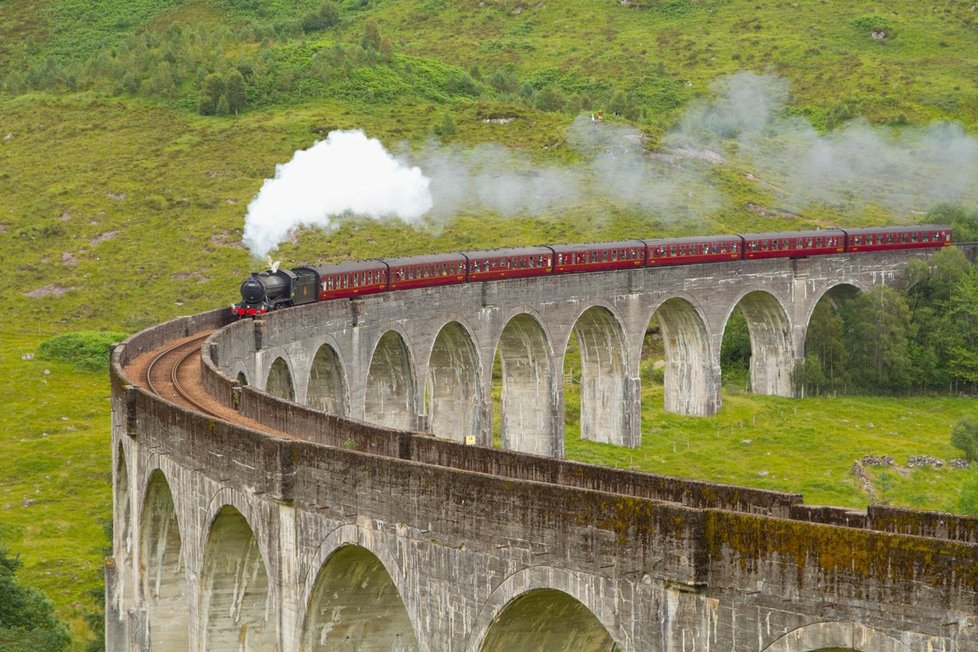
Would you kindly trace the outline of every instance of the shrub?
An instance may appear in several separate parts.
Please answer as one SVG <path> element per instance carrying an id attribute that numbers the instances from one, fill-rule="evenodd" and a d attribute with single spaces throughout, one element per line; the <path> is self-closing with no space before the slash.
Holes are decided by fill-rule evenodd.
<path id="1" fill-rule="evenodd" d="M 519 83 L 515 73 L 501 69 L 497 69 L 491 76 L 489 80 L 491 86 L 501 93 L 512 93 L 517 90 Z"/>
<path id="2" fill-rule="evenodd" d="M 225 82 L 227 100 L 230 111 L 237 115 L 244 106 L 246 101 L 245 82 L 242 73 L 236 69 L 232 69 L 227 75 Z"/>
<path id="3" fill-rule="evenodd" d="M 21 562 L 16 558 L 9 557 L 6 549 L 0 546 L 0 650 L 7 652 L 33 652 L 39 650 L 58 652 L 65 649 L 70 641 L 66 627 L 55 617 L 52 603 L 37 589 L 19 586 L 15 574 Z"/>
<path id="4" fill-rule="evenodd" d="M 211 73 L 206 76 L 202 82 L 198 110 L 201 115 L 214 115 L 217 111 L 219 101 L 225 94 L 225 81 L 218 73 Z"/>
<path id="5" fill-rule="evenodd" d="M 121 341 L 127 337 L 125 333 L 98 331 L 84 331 L 59 335 L 42 342 L 39 348 L 40 357 L 45 359 L 56 360 L 70 363 L 83 370 L 98 371 L 107 369 L 109 361 L 109 344 Z"/>
<path id="6" fill-rule="evenodd" d="M 339 23 L 339 11 L 336 5 L 332 2 L 327 2 L 320 6 L 319 10 L 308 14 L 303 18 L 301 24 L 303 32 L 311 32 L 326 29 Z"/>
<path id="7" fill-rule="evenodd" d="M 455 134 L 456 130 L 455 124 L 450 114 L 449 113 L 445 113 L 440 123 L 435 126 L 433 130 L 434 134 L 439 137 L 445 139 Z"/>
<path id="8" fill-rule="evenodd" d="M 559 111 L 564 107 L 564 98 L 560 91 L 552 86 L 547 86 L 537 94 L 535 102 L 536 108 L 542 111 L 552 112 Z"/>
<path id="9" fill-rule="evenodd" d="M 958 421 L 952 429 L 951 440 L 952 445 L 962 451 L 969 462 L 973 462 L 978 460 L 978 424 L 970 419 L 965 418 Z"/>

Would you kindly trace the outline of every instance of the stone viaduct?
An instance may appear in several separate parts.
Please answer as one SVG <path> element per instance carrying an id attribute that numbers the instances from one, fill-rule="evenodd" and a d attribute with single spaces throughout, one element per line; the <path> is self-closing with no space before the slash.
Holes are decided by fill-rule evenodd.
<path id="1" fill-rule="evenodd" d="M 107 639 L 113 649 L 164 650 L 714 650 L 782 652 L 839 648 L 869 652 L 978 650 L 978 519 L 877 506 L 865 512 L 805 505 L 799 495 L 726 486 L 566 462 L 563 458 L 563 360 L 573 337 L 581 360 L 581 437 L 628 446 L 640 443 L 640 358 L 648 324 L 656 319 L 665 344 L 665 409 L 687 415 L 709 415 L 720 409 L 720 346 L 727 319 L 739 305 L 748 323 L 752 343 L 751 382 L 756 392 L 791 396 L 790 370 L 803 354 L 808 321 L 819 299 L 896 281 L 908 260 L 921 254 L 870 253 L 537 278 L 406 291 L 315 305 L 230 324 L 225 310 L 177 319 L 136 335 L 113 351 L 114 555 L 107 560 Z M 192 332 L 219 327 L 202 349 L 202 376 L 211 396 L 269 431 L 236 425 L 174 406 L 132 384 L 124 367 L 141 354 Z M 498 355 L 502 387 L 502 448 L 493 448 L 491 388 Z"/>

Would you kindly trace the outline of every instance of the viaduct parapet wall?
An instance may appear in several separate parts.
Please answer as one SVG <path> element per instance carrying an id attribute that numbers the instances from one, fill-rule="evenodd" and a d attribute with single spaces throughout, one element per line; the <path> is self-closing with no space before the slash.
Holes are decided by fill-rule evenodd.
<path id="1" fill-rule="evenodd" d="M 801 496 L 597 467 L 560 460 L 557 439 L 538 447 L 545 455 L 460 444 L 433 427 L 439 372 L 451 365 L 430 362 L 438 350 L 450 361 L 469 360 L 454 347 L 475 352 L 477 386 L 487 390 L 485 371 L 515 320 L 512 343 L 543 341 L 547 372 L 554 373 L 566 342 L 577 331 L 584 359 L 587 340 L 604 341 L 601 328 L 616 323 L 626 381 L 635 381 L 643 333 L 653 313 L 684 355 L 667 363 L 713 377 L 725 318 L 742 299 L 763 292 L 782 308 L 781 330 L 797 357 L 814 303 L 837 286 L 864 288 L 896 279 L 900 265 L 831 258 L 819 274 L 790 261 L 718 270 L 708 279 L 695 270 L 671 271 L 674 290 L 660 277 L 641 272 L 590 275 L 564 285 L 522 281 L 409 293 L 287 311 L 260 322 L 227 323 L 224 310 L 175 320 L 136 335 L 114 350 L 112 363 L 114 518 L 113 556 L 107 560 L 107 639 L 112 650 L 312 650 L 325 649 L 472 650 L 565 649 L 792 651 L 838 647 L 869 652 L 978 650 L 978 519 L 881 507 L 866 512 L 804 505 Z M 131 384 L 123 369 L 132 359 L 175 338 L 221 326 L 203 348 L 203 378 L 211 393 L 230 408 L 287 436 L 275 436 L 178 408 Z M 381 392 L 388 407 L 401 395 L 390 389 L 409 380 L 415 386 L 409 426 L 386 422 L 384 407 L 370 407 L 370 388 Z M 320 392 L 343 417 L 272 395 L 288 388 L 301 403 L 324 376 L 333 387 L 342 372 L 343 393 Z M 534 448 L 542 430 L 512 427 L 509 449 Z M 511 357 L 504 375 L 534 367 L 533 348 Z M 562 410 L 560 392 L 550 385 L 551 439 Z M 698 358 L 685 338 L 698 320 L 705 334 Z M 770 299 L 756 296 L 761 317 L 751 331 L 772 323 Z M 325 345 L 341 364 L 315 367 Z M 376 350 L 409 366 L 376 365 Z M 474 434 L 486 444 L 484 425 L 476 421 Z M 383 348 L 396 332 L 403 347 Z M 619 439 L 638 436 L 626 427 Z"/>

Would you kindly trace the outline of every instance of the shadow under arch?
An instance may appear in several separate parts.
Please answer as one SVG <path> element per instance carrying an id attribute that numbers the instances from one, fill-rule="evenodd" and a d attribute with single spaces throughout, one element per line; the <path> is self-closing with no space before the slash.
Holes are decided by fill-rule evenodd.
<path id="1" fill-rule="evenodd" d="M 483 647 L 489 632 L 504 611 L 523 595 L 536 590 L 553 591 L 565 594 L 584 608 L 589 618 L 595 619 L 603 630 L 610 633 L 618 624 L 618 607 L 612 600 L 599 600 L 588 578 L 594 577 L 587 574 L 552 566 L 529 566 L 510 574 L 497 585 L 481 607 L 469 630 L 464 648 L 468 652 L 479 652 Z M 612 643 L 623 648 L 623 642 L 612 636 Z M 566 649 L 577 649 L 572 646 Z"/>
<path id="2" fill-rule="evenodd" d="M 123 446 L 120 442 L 117 448 L 117 462 L 115 466 L 115 494 L 113 504 L 116 511 L 114 523 L 122 525 L 117 534 L 118 548 L 114 553 L 117 562 L 121 568 L 128 571 L 131 567 L 133 541 L 132 540 L 132 517 L 131 496 L 128 467 L 125 451 Z M 125 613 L 133 602 L 133 591 L 134 581 L 132 575 L 128 572 L 123 572 L 117 587 L 118 593 L 114 597 L 119 613 Z"/>
<path id="3" fill-rule="evenodd" d="M 404 603 L 388 571 L 378 557 L 365 548 L 354 544 L 348 544 L 340 547 L 333 552 L 320 569 L 311 592 L 303 626 L 301 650 L 305 652 L 341 649 L 414 651 L 420 648 Z"/>
<path id="4" fill-rule="evenodd" d="M 893 637 L 882 632 L 851 621 L 830 621 L 817 623 L 798 628 L 782 636 L 766 647 L 760 652 L 814 652 L 826 650 L 851 650 L 855 652 L 911 652 L 910 646 Z"/>
<path id="5" fill-rule="evenodd" d="M 478 649 L 482 652 L 535 652 L 541 650 L 574 650 L 578 652 L 612 652 L 620 649 L 608 631 L 585 605 L 567 593 L 554 589 L 537 588 L 519 595 L 507 604 L 494 619 Z"/>
<path id="6" fill-rule="evenodd" d="M 335 349 L 330 344 L 323 344 L 317 351 L 311 366 L 306 398 L 307 404 L 326 413 L 345 417 L 348 413 L 348 391 L 343 366 Z"/>
<path id="7" fill-rule="evenodd" d="M 479 435 L 482 430 L 482 415 L 483 395 L 480 383 L 482 365 L 472 337 L 463 325 L 456 321 L 451 321 L 443 326 L 436 337 L 429 359 L 425 388 L 426 411 L 429 416 L 431 433 L 436 436 L 463 442 L 466 435 Z"/>
<path id="8" fill-rule="evenodd" d="M 792 375 L 795 363 L 795 349 L 793 344 L 791 328 L 787 313 L 780 301 L 771 293 L 761 290 L 754 290 L 741 297 L 727 316 L 724 325 L 724 333 L 734 312 L 739 309 L 746 322 L 750 340 L 751 351 L 749 367 L 751 391 L 757 394 L 787 397 L 796 396 Z"/>
<path id="9" fill-rule="evenodd" d="M 141 526 L 141 552 L 140 583 L 146 610 L 149 640 L 151 649 L 167 650 L 187 649 L 189 645 L 189 624 L 186 617 L 188 589 L 182 554 L 182 541 L 171 492 L 164 473 L 159 469 L 155 469 L 148 480 L 140 522 Z"/>
<path id="10" fill-rule="evenodd" d="M 817 308 L 824 302 L 828 302 L 828 305 L 837 311 L 845 303 L 850 301 L 868 289 L 851 283 L 839 283 L 826 288 L 819 294 L 817 299 L 811 303 L 808 312 L 804 318 L 804 322 L 806 329 L 806 333 Z"/>
<path id="11" fill-rule="evenodd" d="M 496 348 L 501 362 L 501 435 L 503 448 L 529 453 L 550 456 L 558 455 L 561 450 L 554 433 L 552 353 L 546 333 L 538 320 L 528 313 L 520 313 L 512 317 L 503 328 Z"/>
<path id="12" fill-rule="evenodd" d="M 798 380 L 800 396 L 825 392 L 844 391 L 853 342 L 848 341 L 845 322 L 846 306 L 866 290 L 855 285 L 843 283 L 826 288 L 810 306 L 805 318 L 801 345 L 804 361 Z"/>
<path id="13" fill-rule="evenodd" d="M 700 312 L 693 303 L 683 297 L 673 297 L 661 303 L 652 316 L 657 320 L 661 331 L 665 355 L 664 384 L 664 408 L 666 412 L 694 416 L 711 416 L 719 410 L 721 403 L 719 379 L 719 361 L 714 359 L 708 331 Z"/>
<path id="14" fill-rule="evenodd" d="M 271 395 L 291 401 L 295 401 L 295 395 L 294 384 L 291 371 L 288 364 L 285 359 L 281 357 L 277 357 L 271 365 L 266 383 L 265 391 Z"/>
<path id="15" fill-rule="evenodd" d="M 415 391 L 410 353 L 402 335 L 396 331 L 390 330 L 382 336 L 375 347 L 368 370 L 365 391 L 364 419 L 373 424 L 400 430 L 415 430 Z"/>
<path id="16" fill-rule="evenodd" d="M 564 374 L 573 366 L 579 364 L 580 424 L 580 435 L 583 439 L 626 446 L 628 435 L 626 428 L 626 393 L 627 389 L 626 348 L 624 329 L 615 314 L 606 307 L 598 305 L 590 307 L 583 311 L 574 324 L 571 337 L 576 338 L 576 350 L 569 340 L 564 351 Z M 580 361 L 568 359 L 576 353 Z"/>
<path id="17" fill-rule="evenodd" d="M 251 527 L 240 511 L 229 505 L 224 505 L 216 514 L 208 534 L 200 577 L 201 648 L 210 651 L 227 651 L 275 649 L 277 642 L 277 609 L 270 590 L 267 571 Z"/>

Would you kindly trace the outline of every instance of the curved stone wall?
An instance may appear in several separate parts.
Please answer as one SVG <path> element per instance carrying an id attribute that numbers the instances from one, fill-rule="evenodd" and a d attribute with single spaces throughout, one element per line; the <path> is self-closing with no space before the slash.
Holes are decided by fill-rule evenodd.
<path id="1" fill-rule="evenodd" d="M 448 437 L 390 429 L 281 400 L 255 386 L 279 358 L 289 365 L 297 398 L 305 398 L 316 354 L 327 343 L 347 371 L 348 411 L 356 417 L 368 385 L 363 373 L 384 333 L 399 332 L 418 388 L 451 365 L 430 362 L 433 350 L 451 359 L 460 334 L 467 331 L 483 365 L 495 355 L 491 332 L 501 333 L 521 314 L 536 322 L 552 362 L 571 336 L 594 351 L 611 351 L 607 341 L 623 341 L 625 368 L 636 370 L 641 334 L 651 315 L 698 280 L 684 276 L 685 289 L 646 297 L 652 279 L 626 272 L 615 280 L 591 279 L 597 289 L 619 287 L 598 300 L 585 300 L 579 278 L 556 306 L 530 310 L 528 296 L 559 298 L 559 288 L 456 287 L 453 310 L 435 317 L 432 312 L 452 303 L 422 291 L 287 311 L 258 322 L 235 322 L 211 337 L 204 349 L 204 382 L 223 403 L 289 437 L 273 436 L 178 408 L 133 386 L 123 371 L 125 363 L 173 338 L 224 324 L 223 311 L 174 320 L 133 337 L 113 352 L 112 376 L 115 519 L 113 554 L 107 565 L 107 638 L 112 649 L 334 649 L 339 640 L 364 649 L 478 650 L 511 644 L 523 621 L 510 606 L 523 604 L 565 615 L 580 628 L 578 639 L 605 650 L 609 640 L 623 650 L 811 650 L 842 645 L 865 651 L 977 649 L 978 519 L 882 508 L 863 512 L 806 506 L 798 496 L 597 467 L 514 451 L 459 444 Z M 719 324 L 750 291 L 744 286 L 725 302 L 683 299 L 698 310 L 715 356 Z M 838 280 L 806 278 L 806 303 L 785 310 L 789 325 Z M 532 650 L 569 633 L 545 630 L 520 639 Z M 352 615 L 364 609 L 393 614 L 384 628 Z M 865 270 L 843 277 L 852 285 L 871 284 Z M 534 363 L 521 351 L 507 363 L 525 368 Z M 601 327 L 621 323 L 621 335 L 607 339 Z M 555 416 L 562 413 L 559 395 L 548 402 Z M 519 305 L 504 307 L 505 296 L 523 296 Z M 445 325 L 455 323 L 452 337 L 438 337 Z M 628 376 L 621 397 L 636 392 Z M 418 409 L 416 425 L 425 427 L 427 414 Z M 764 316 L 765 329 L 784 322 Z M 533 340 L 532 328 L 515 340 Z M 769 294 L 790 307 L 776 289 Z"/>

